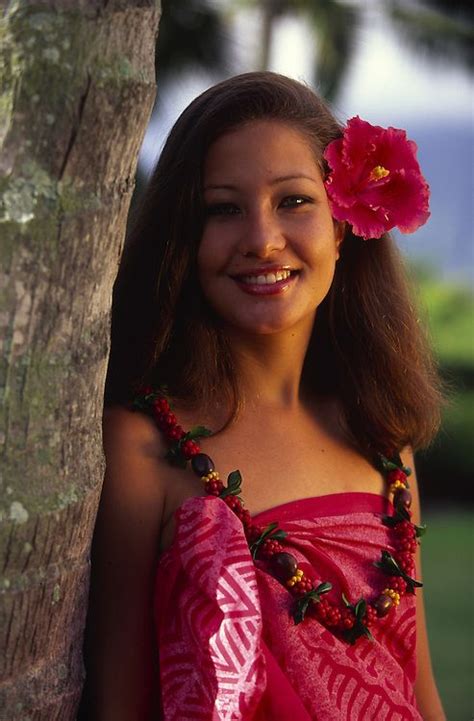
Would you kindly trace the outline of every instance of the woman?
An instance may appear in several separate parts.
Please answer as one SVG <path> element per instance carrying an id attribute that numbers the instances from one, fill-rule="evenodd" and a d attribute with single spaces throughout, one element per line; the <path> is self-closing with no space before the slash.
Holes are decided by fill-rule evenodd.
<path id="1" fill-rule="evenodd" d="M 344 130 L 313 91 L 294 81 L 272 73 L 251 73 L 228 80 L 205 92 L 187 108 L 171 131 L 131 235 L 115 289 L 111 358 L 104 435 L 107 469 L 95 536 L 88 644 L 88 700 L 90 719 L 320 719 L 445 719 L 431 673 L 417 563 L 415 578 L 419 509 L 411 450 L 429 443 L 438 425 L 440 396 L 435 372 L 408 296 L 403 270 L 387 230 L 396 225 L 407 232 L 426 221 L 428 190 L 415 158 L 415 148 L 401 131 L 377 129 L 355 117 Z"/>

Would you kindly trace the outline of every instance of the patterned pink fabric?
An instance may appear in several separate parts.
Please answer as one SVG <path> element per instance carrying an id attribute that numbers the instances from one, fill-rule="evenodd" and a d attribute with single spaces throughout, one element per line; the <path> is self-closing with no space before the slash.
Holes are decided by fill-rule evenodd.
<path id="1" fill-rule="evenodd" d="M 289 615 L 291 596 L 261 565 L 254 566 L 240 522 L 219 498 L 205 497 L 186 500 L 177 513 L 177 528 L 174 544 L 160 559 L 156 582 L 155 604 L 163 717 L 167 721 L 342 721 L 409 721 L 421 720 L 414 698 L 415 658 L 415 597 L 405 595 L 392 621 L 385 619 L 375 633 L 375 642 L 362 639 L 350 647 L 311 618 L 296 627 Z M 318 579 L 331 581 L 333 599 L 339 598 L 342 590 L 352 602 L 380 590 L 381 574 L 373 565 L 383 547 L 393 551 L 392 533 L 379 519 L 388 509 L 388 501 L 371 493 L 334 494 L 285 504 L 255 516 L 261 526 L 275 520 L 289 533 L 288 544 L 303 570 L 311 570 Z"/>

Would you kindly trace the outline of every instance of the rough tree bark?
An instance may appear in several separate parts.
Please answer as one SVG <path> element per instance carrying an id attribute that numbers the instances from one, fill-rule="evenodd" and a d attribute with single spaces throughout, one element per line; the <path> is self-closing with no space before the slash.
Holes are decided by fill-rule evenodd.
<path id="1" fill-rule="evenodd" d="M 81 641 L 85 617 L 88 579 L 88 554 L 102 478 L 101 409 L 109 339 L 109 313 L 112 287 L 120 255 L 139 148 L 155 95 L 154 51 L 160 4 L 154 0 L 14 0 L 1 4 L 1 33 L 2 97 L 0 105 L 0 130 L 3 143 L 0 178 L 0 264 L 0 342 L 3 350 L 0 365 L 0 450 L 2 461 L 0 501 L 0 559 L 3 564 L 0 590 L 1 626 L 0 719 L 7 721 L 68 721 L 75 718 L 82 680 Z"/>

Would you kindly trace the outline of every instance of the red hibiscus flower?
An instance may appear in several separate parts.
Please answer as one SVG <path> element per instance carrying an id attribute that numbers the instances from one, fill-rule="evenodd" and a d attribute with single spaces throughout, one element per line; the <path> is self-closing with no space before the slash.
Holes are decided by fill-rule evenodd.
<path id="1" fill-rule="evenodd" d="M 336 220 L 349 222 L 354 233 L 366 240 L 370 238 L 380 238 L 382 234 L 395 227 L 404 233 L 413 232 L 426 222 L 429 216 L 429 187 L 422 174 L 416 157 L 417 145 L 407 138 L 404 130 L 374 126 L 356 116 L 348 121 L 343 137 L 332 141 L 325 150 L 324 156 L 331 170 L 325 184 L 333 216 Z"/>

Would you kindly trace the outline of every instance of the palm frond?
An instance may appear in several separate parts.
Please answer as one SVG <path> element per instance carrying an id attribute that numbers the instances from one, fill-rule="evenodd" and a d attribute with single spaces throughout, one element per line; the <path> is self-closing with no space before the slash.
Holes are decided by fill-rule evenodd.
<path id="1" fill-rule="evenodd" d="M 334 99 L 337 95 L 352 57 L 357 35 L 360 13 L 359 9 L 354 6 L 350 6 L 336 0 L 310 0 L 306 2 L 299 0 L 300 9 L 305 11 L 311 23 L 317 44 L 315 64 L 315 82 L 324 97 L 330 100 Z"/>
<path id="2" fill-rule="evenodd" d="M 227 28 L 223 15 L 219 10 L 203 0 L 162 0 L 162 14 L 156 51 L 156 64 L 157 76 L 161 82 L 178 73 L 193 66 L 208 71 L 228 74 L 229 69 L 228 64 L 227 50 L 229 43 Z"/>
<path id="3" fill-rule="evenodd" d="M 474 66 L 474 26 L 467 16 L 467 10 L 463 2 L 454 3 L 448 15 L 448 4 L 439 0 L 430 0 L 431 7 L 422 6 L 417 4 L 411 5 L 399 0 L 392 0 L 389 7 L 390 17 L 397 27 L 400 37 L 418 53 L 423 52 L 431 58 L 444 60 L 459 63 L 471 71 Z"/>

